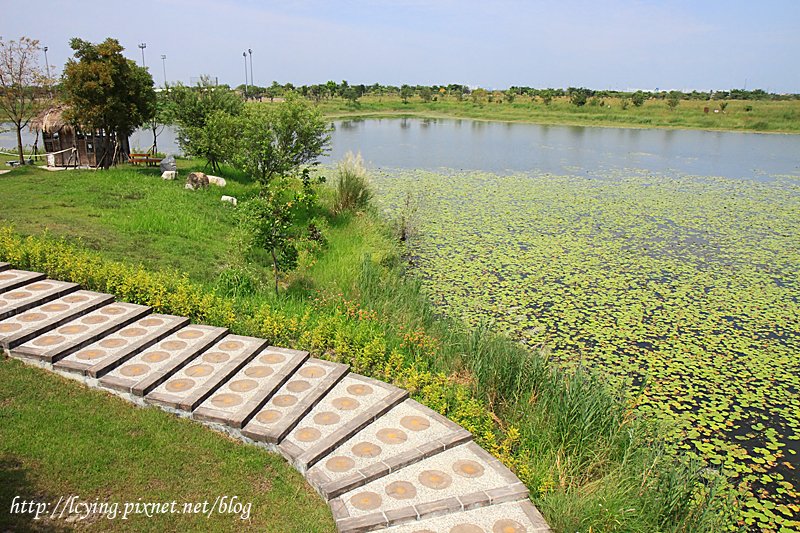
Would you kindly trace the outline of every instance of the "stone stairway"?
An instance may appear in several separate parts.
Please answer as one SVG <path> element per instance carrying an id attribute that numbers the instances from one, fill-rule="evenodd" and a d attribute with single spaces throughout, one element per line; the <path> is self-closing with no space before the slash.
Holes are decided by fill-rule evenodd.
<path id="1" fill-rule="evenodd" d="M 408 397 L 407 392 L 385 383 L 349 372 L 348 366 L 310 357 L 307 352 L 274 347 L 261 339 L 230 334 L 225 328 L 191 324 L 187 318 L 152 313 L 149 307 L 114 301 L 113 296 L 82 290 L 76 284 L 47 279 L 41 274 L 13 269 L 6 263 L 0 263 L 0 346 L 13 357 L 111 392 L 139 405 L 154 405 L 284 455 L 328 502 L 340 532 L 383 531 L 398 533 L 542 532 L 551 530 L 529 499 L 527 489 L 512 472 L 473 442 L 468 431 Z"/>

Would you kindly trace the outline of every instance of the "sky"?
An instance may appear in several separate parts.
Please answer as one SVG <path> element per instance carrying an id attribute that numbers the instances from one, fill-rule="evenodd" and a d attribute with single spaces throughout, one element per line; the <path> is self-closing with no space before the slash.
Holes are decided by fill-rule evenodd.
<path id="1" fill-rule="evenodd" d="M 346 80 L 352 84 L 462 84 L 501 89 L 511 86 L 552 87 L 584 86 L 595 89 L 700 90 L 741 88 L 800 93 L 800 0 L 722 0 L 480 0 L 300 0 L 292 1 L 224 0 L 139 0 L 131 2 L 72 0 L 37 0 L 34 4 L 17 0 L 0 0 L 0 35 L 5 40 L 32 37 L 48 47 L 48 61 L 59 73 L 70 54 L 69 39 L 76 36 L 96 43 L 113 36 L 125 47 L 127 56 L 141 63 L 140 43 L 146 43 L 145 61 L 158 85 L 164 84 L 164 65 L 168 81 L 190 83 L 204 73 L 233 86 L 245 83 L 244 50 L 252 49 L 252 77 L 257 85 L 291 82 L 296 85 Z"/>

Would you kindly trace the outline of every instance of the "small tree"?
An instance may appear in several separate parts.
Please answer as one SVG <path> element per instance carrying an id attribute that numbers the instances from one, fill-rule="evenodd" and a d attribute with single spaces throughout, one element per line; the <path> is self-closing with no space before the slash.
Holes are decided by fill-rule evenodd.
<path id="1" fill-rule="evenodd" d="M 433 93 L 430 87 L 423 87 L 419 90 L 419 94 L 422 100 L 427 103 L 432 101 Z"/>
<path id="2" fill-rule="evenodd" d="M 400 96 L 404 104 L 407 104 L 409 100 L 413 95 L 413 89 L 408 85 L 404 85 L 401 87 L 400 92 Z"/>
<path id="3" fill-rule="evenodd" d="M 70 42 L 75 57 L 67 62 L 64 72 L 63 86 L 66 102 L 69 107 L 68 119 L 94 129 L 102 129 L 114 148 L 109 154 L 109 143 L 106 144 L 98 162 L 99 167 L 107 168 L 115 161 L 121 138 L 128 138 L 135 130 L 156 113 L 156 97 L 153 80 L 148 71 L 122 55 L 123 48 L 116 39 L 109 38 L 97 45 L 74 37 Z"/>
<path id="4" fill-rule="evenodd" d="M 645 103 L 646 97 L 643 91 L 636 91 L 631 97 L 631 101 L 635 107 L 640 107 Z"/>
<path id="5" fill-rule="evenodd" d="M 719 108 L 722 113 L 725 113 L 726 107 L 727 109 L 728 102 L 724 101 L 720 101 L 719 104 Z"/>
<path id="6" fill-rule="evenodd" d="M 568 93 L 571 103 L 576 106 L 580 107 L 584 106 L 587 102 L 588 98 L 590 95 L 590 91 L 585 88 L 575 88 L 571 87 L 568 89 Z"/>
<path id="7" fill-rule="evenodd" d="M 670 110 L 674 110 L 678 105 L 680 100 L 681 94 L 679 91 L 670 91 L 667 97 L 667 104 Z"/>
<path id="8" fill-rule="evenodd" d="M 257 104 L 247 105 L 239 121 L 239 130 L 236 154 L 234 160 L 236 166 L 256 178 L 265 189 L 274 177 L 288 175 L 299 170 L 302 166 L 315 163 L 317 158 L 324 154 L 330 141 L 330 128 L 320 111 L 298 96 L 290 93 L 285 101 L 275 106 L 265 106 Z"/>
<path id="9" fill-rule="evenodd" d="M 349 101 L 350 105 L 354 106 L 358 105 L 359 92 L 355 87 L 349 86 L 344 89 L 343 94 L 344 98 Z"/>
<path id="10" fill-rule="evenodd" d="M 42 102 L 43 92 L 38 86 L 46 79 L 38 65 L 39 41 L 22 36 L 18 41 L 4 41 L 0 37 L 0 116 L 12 123 L 16 131 L 18 155 L 20 164 L 24 164 L 24 155 L 21 131 L 38 112 Z"/>

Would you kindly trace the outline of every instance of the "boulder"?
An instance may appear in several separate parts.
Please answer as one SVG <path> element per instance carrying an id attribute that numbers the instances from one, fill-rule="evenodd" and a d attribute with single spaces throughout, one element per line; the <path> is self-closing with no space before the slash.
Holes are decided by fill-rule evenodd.
<path id="1" fill-rule="evenodd" d="M 177 176 L 177 172 L 175 171 L 163 171 L 162 174 L 162 179 L 167 180 L 175 180 Z"/>
<path id="2" fill-rule="evenodd" d="M 232 204 L 233 206 L 237 206 L 237 202 L 238 203 L 236 198 L 231 196 L 224 195 L 220 198 L 222 202 L 226 202 Z"/>
<path id="3" fill-rule="evenodd" d="M 210 175 L 206 176 L 208 177 L 209 183 L 220 187 L 225 187 L 226 185 L 226 180 L 223 178 L 215 176 Z"/>
<path id="4" fill-rule="evenodd" d="M 190 189 L 194 190 L 202 188 L 207 188 L 209 185 L 209 180 L 207 175 L 201 172 L 192 172 L 187 176 L 186 185 L 185 189 Z"/>
<path id="5" fill-rule="evenodd" d="M 177 171 L 177 167 L 174 155 L 169 155 L 163 159 L 160 163 L 160 169 L 162 173 L 170 171 L 173 172 Z"/>

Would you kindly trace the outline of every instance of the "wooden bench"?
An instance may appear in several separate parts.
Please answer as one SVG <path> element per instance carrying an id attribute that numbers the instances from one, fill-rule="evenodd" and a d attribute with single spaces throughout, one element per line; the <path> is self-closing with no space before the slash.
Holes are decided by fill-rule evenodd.
<path id="1" fill-rule="evenodd" d="M 158 157 L 154 156 L 150 153 L 129 153 L 128 163 L 136 165 L 141 164 L 145 164 L 148 166 L 154 166 L 159 164 L 163 159 L 162 157 Z"/>

